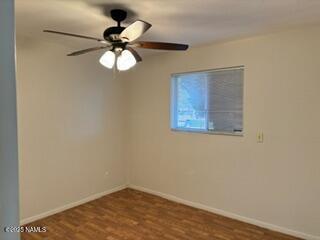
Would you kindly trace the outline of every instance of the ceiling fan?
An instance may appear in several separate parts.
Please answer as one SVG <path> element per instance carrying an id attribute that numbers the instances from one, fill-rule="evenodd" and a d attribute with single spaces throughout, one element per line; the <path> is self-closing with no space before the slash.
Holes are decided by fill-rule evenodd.
<path id="1" fill-rule="evenodd" d="M 138 20 L 126 27 L 121 26 L 121 22 L 127 18 L 127 12 L 121 9 L 114 9 L 110 12 L 113 20 L 117 21 L 117 26 L 110 27 L 105 30 L 103 34 L 103 39 L 94 37 L 87 36 L 64 32 L 49 30 L 44 30 L 44 32 L 64 35 L 92 40 L 99 42 L 102 45 L 66 54 L 69 56 L 76 56 L 90 52 L 103 49 L 107 50 L 101 57 L 99 61 L 104 66 L 111 69 L 116 65 L 118 70 L 123 71 L 127 70 L 134 66 L 138 62 L 143 61 L 138 52 L 132 48 L 156 49 L 161 50 L 188 50 L 188 45 L 184 44 L 161 42 L 139 41 L 135 41 L 147 31 L 152 25 L 142 20 Z"/>

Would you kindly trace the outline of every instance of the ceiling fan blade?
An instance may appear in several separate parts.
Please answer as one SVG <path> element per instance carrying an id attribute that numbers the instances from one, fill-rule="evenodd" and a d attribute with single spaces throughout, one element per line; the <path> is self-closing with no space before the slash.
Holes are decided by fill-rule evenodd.
<path id="1" fill-rule="evenodd" d="M 141 56 L 139 55 L 137 51 L 130 47 L 127 47 L 127 50 L 130 51 L 135 58 L 137 62 L 141 62 L 142 60 Z"/>
<path id="2" fill-rule="evenodd" d="M 70 53 L 71 54 L 67 54 L 67 56 L 76 56 L 87 53 L 93 51 L 99 50 L 101 49 L 105 49 L 108 47 L 104 46 L 100 46 L 98 47 L 94 47 L 78 51 Z"/>
<path id="3" fill-rule="evenodd" d="M 144 41 L 140 41 L 138 42 L 133 44 L 132 46 L 137 47 L 150 49 L 167 50 L 179 50 L 181 51 L 186 50 L 188 49 L 188 45 L 184 44 L 173 43 L 161 42 L 154 42 Z"/>
<path id="4" fill-rule="evenodd" d="M 138 20 L 131 24 L 122 31 L 119 37 L 124 41 L 127 42 L 131 42 L 135 40 L 145 33 L 152 25 L 151 24 L 141 20 Z"/>
<path id="5" fill-rule="evenodd" d="M 93 37 L 87 36 L 76 34 L 64 32 L 49 30 L 43 30 L 43 32 L 58 34 L 63 35 L 75 37 L 87 39 L 93 40 L 97 41 L 101 43 L 108 43 L 108 42 L 102 39 Z"/>

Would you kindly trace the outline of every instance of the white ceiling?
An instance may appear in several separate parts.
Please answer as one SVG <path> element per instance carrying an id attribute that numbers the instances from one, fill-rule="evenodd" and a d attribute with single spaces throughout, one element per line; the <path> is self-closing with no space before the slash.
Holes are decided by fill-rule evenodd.
<path id="1" fill-rule="evenodd" d="M 298 25 L 320 23 L 320 0 L 119 0 L 115 1 L 107 0 L 16 0 L 16 12 L 17 40 L 22 43 L 35 44 L 39 41 L 53 41 L 70 47 L 70 51 L 97 45 L 97 43 L 86 40 L 43 33 L 41 29 L 50 29 L 75 33 L 92 36 L 101 37 L 102 33 L 106 28 L 116 23 L 104 14 L 113 8 L 121 8 L 129 10 L 129 18 L 126 24 L 136 19 L 142 19 L 153 24 L 152 28 L 146 33 L 143 39 L 157 41 L 165 41 L 187 43 L 194 46 L 215 41 L 241 37 L 267 32 Z"/>

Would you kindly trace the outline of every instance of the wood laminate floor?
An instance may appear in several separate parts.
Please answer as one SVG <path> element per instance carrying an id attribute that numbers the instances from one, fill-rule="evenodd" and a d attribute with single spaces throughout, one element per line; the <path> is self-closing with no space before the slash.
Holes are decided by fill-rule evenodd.
<path id="1" fill-rule="evenodd" d="M 25 226 L 30 227 L 47 227 L 47 232 L 41 233 L 22 233 L 22 240 L 132 240 L 243 240 L 247 239 L 276 240 L 290 240 L 299 239 L 268 230 L 252 225 L 180 204 L 153 195 L 130 189 L 125 189 L 90 202 L 32 223 Z"/>

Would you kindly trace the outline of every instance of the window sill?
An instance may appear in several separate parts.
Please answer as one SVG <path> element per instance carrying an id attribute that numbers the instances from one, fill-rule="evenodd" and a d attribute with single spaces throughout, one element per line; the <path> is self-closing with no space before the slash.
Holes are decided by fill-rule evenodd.
<path id="1" fill-rule="evenodd" d="M 213 135 L 221 135 L 234 136 L 238 136 L 243 137 L 244 135 L 244 133 L 242 132 L 233 132 L 235 133 L 227 132 L 211 131 L 209 131 L 196 129 L 192 130 L 194 129 L 175 128 L 171 128 L 171 131 L 178 132 L 195 133 L 199 133 Z"/>

